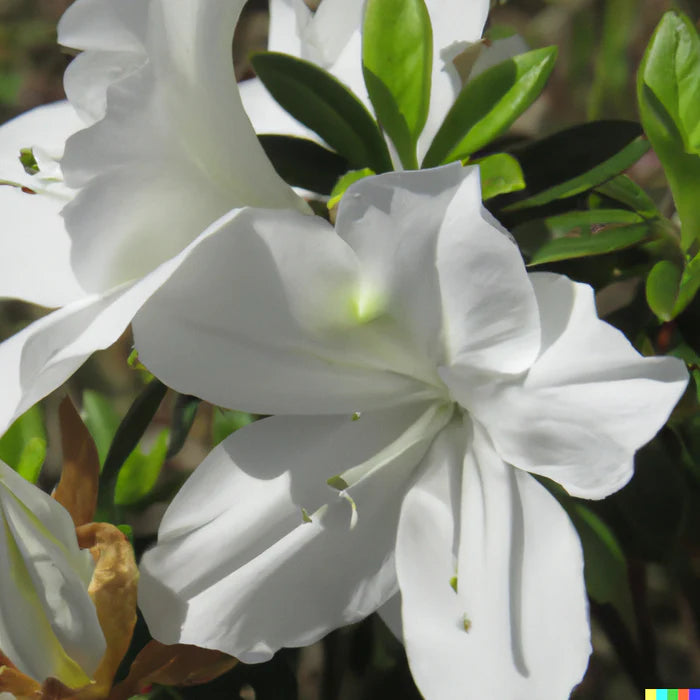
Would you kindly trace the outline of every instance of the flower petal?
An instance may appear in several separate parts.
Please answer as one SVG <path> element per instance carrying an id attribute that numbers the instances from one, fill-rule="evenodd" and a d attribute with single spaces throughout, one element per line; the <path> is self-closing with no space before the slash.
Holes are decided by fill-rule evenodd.
<path id="1" fill-rule="evenodd" d="M 73 262 L 83 286 L 96 292 L 142 275 L 183 248 L 213 221 L 234 207 L 245 205 L 305 209 L 306 205 L 275 172 L 258 141 L 241 104 L 233 76 L 231 37 L 244 0 L 223 3 L 198 0 L 185 0 L 175 4 L 162 0 L 150 0 L 144 38 L 144 64 L 108 87 L 105 118 L 69 139 L 62 165 L 68 185 L 83 188 L 64 213 L 73 242 Z M 112 4 L 94 3 L 91 9 L 110 8 Z M 124 214 L 124 201 L 130 204 Z"/>
<path id="2" fill-rule="evenodd" d="M 537 355 L 540 338 L 539 320 L 536 300 L 518 248 L 496 221 L 482 206 L 479 173 L 477 168 L 467 168 L 460 186 L 443 215 L 437 250 L 437 265 L 442 293 L 445 341 L 450 355 L 448 361 L 451 366 L 474 368 L 501 373 L 518 373 L 528 368 Z"/>
<path id="3" fill-rule="evenodd" d="M 478 169 L 452 164 L 430 170 L 393 173 L 362 179 L 348 189 L 339 206 L 336 228 L 340 236 L 348 242 L 360 259 L 363 290 L 359 313 L 368 318 L 386 314 L 408 331 L 407 343 L 416 348 L 430 366 L 448 363 L 512 373 L 526 369 L 535 358 L 539 345 L 539 324 L 536 302 L 519 250 L 482 207 Z"/>
<path id="4" fill-rule="evenodd" d="M 120 337 L 140 307 L 196 247 L 198 241 L 183 252 L 134 284 L 123 286 L 101 295 L 95 295 L 78 300 L 36 321 L 0 344 L 0 385 L 3 389 L 0 405 L 0 435 L 4 432 L 14 420 L 31 406 L 63 383 L 94 352 L 108 347 Z"/>
<path id="5" fill-rule="evenodd" d="M 88 126 L 105 117 L 108 87 L 137 69 L 147 60 L 144 44 L 148 17 L 149 3 L 142 0 L 77 0 L 64 13 L 58 25 L 58 44 L 82 51 L 68 66 L 64 75 L 64 88 L 71 103 Z"/>
<path id="6" fill-rule="evenodd" d="M 0 557 L 6 564 L 0 568 L 0 587 L 3 592 L 3 608 L 0 617 L 0 645 L 4 652 L 21 671 L 38 681 L 54 676 L 72 688 L 86 684 L 97 667 L 105 649 L 105 641 L 88 589 L 93 567 L 89 552 L 79 550 L 75 532 L 70 516 L 59 504 L 0 462 L 0 520 L 4 528 L 0 539 Z"/>
<path id="7" fill-rule="evenodd" d="M 427 121 L 419 140 L 418 153 L 419 159 L 426 153 L 434 137 L 462 87 L 459 74 L 453 63 L 453 58 L 467 48 L 468 44 L 478 41 L 481 37 L 489 9 L 489 0 L 425 0 L 430 15 L 433 33 L 433 66 L 431 80 L 430 106 Z"/>
<path id="8" fill-rule="evenodd" d="M 576 531 L 555 499 L 529 475 L 503 464 L 480 427 L 475 425 L 473 441 L 467 451 L 462 478 L 461 504 L 455 508 L 454 472 L 459 472 L 454 457 L 425 474 L 403 501 L 397 543 L 396 563 L 403 604 L 403 633 L 411 669 L 416 683 L 427 700 L 460 700 L 466 696 L 520 700 L 556 700 L 567 697 L 586 669 L 590 648 L 582 554 Z M 565 642 L 567 654 L 558 653 Z M 457 536 L 458 560 L 454 555 Z"/>
<path id="9" fill-rule="evenodd" d="M 166 643 L 181 642 L 222 650 L 248 663 L 266 660 L 281 646 L 309 645 L 334 628 L 360 619 L 377 609 L 396 591 L 393 551 L 398 511 L 412 472 L 430 445 L 432 434 L 423 434 L 404 446 L 400 438 L 425 411 L 424 405 L 365 414 L 357 421 L 348 416 L 269 418 L 240 430 L 212 452 L 175 498 L 163 520 L 157 546 L 145 554 L 141 562 L 140 605 L 154 637 Z M 387 449 L 383 467 L 335 497 L 325 482 L 333 475 L 371 459 L 383 449 Z M 392 442 L 402 446 L 392 451 Z"/>
<path id="10" fill-rule="evenodd" d="M 572 495 L 587 498 L 602 498 L 622 487 L 632 477 L 634 452 L 653 437 L 662 426 L 684 391 L 688 378 L 684 364 L 676 358 L 646 358 L 639 355 L 622 333 L 597 317 L 593 291 L 588 285 L 574 283 L 566 277 L 538 272 L 531 279 L 537 295 L 542 327 L 542 350 L 528 374 L 518 381 L 497 386 L 490 382 L 461 381 L 461 400 L 486 427 L 500 455 L 514 466 L 548 477 L 559 483 Z"/>
<path id="11" fill-rule="evenodd" d="M 429 389 L 415 378 L 415 354 L 399 333 L 357 317 L 357 261 L 351 250 L 322 219 L 293 212 L 248 209 L 221 218 L 184 264 L 140 312 L 134 322 L 135 341 L 142 362 L 163 381 L 179 391 L 199 396 L 215 404 L 260 413 L 292 414 L 345 413 L 376 408 L 425 397 Z"/>
<path id="12" fill-rule="evenodd" d="M 52 182 L 65 140 L 82 125 L 68 102 L 59 102 L 29 111 L 0 127 L 0 179 L 19 184 L 41 194 L 33 195 L 13 186 L 0 184 L 0 210 L 2 214 L 2 243 L 0 249 L 0 298 L 15 298 L 47 306 L 60 306 L 84 295 L 71 268 L 69 255 L 70 243 L 60 212 L 70 197 L 70 192 L 59 182 Z M 40 173 L 33 176 L 27 174 L 19 160 L 21 148 L 33 148 L 36 159 L 42 160 Z"/>

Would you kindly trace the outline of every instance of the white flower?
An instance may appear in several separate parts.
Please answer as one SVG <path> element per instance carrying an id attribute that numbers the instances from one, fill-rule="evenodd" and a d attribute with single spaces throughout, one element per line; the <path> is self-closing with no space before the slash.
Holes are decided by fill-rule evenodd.
<path id="1" fill-rule="evenodd" d="M 326 70 L 352 90 L 368 109 L 372 109 L 362 73 L 362 41 L 361 30 L 364 6 L 363 0 L 322 0 L 317 11 L 313 14 L 303 0 L 270 0 L 269 51 L 286 53 L 313 63 Z M 424 155 L 447 113 L 463 86 L 465 75 L 461 75 L 453 60 L 480 41 L 489 10 L 489 0 L 425 0 L 432 26 L 434 44 L 430 104 L 427 121 L 418 143 L 418 156 Z M 255 78 L 240 83 L 241 97 L 257 133 L 282 133 L 319 140 L 317 136 L 284 111 L 268 93 L 259 79 Z M 496 41 L 490 50 L 479 54 L 471 71 L 472 77 L 498 62 L 528 49 L 523 40 L 517 36 L 510 39 Z"/>
<path id="2" fill-rule="evenodd" d="M 654 436 L 685 388 L 688 373 L 676 358 L 641 358 L 622 334 L 596 317 L 592 288 L 553 274 L 527 274 L 516 246 L 481 207 L 478 172 L 456 164 L 435 170 L 387 174 L 355 183 L 341 201 L 335 230 L 319 218 L 249 209 L 224 217 L 133 321 L 141 360 L 167 384 L 220 405 L 277 415 L 240 430 L 211 453 L 174 500 L 164 518 L 156 547 L 143 556 L 139 602 L 153 634 L 164 643 L 183 642 L 223 650 L 247 662 L 264 661 L 280 647 L 305 645 L 378 609 L 403 640 L 417 685 L 428 700 L 478 697 L 517 700 L 565 698 L 585 671 L 590 648 L 580 542 L 564 511 L 532 474 L 550 477 L 576 496 L 600 498 L 620 488 L 632 476 L 634 451 Z"/>
<path id="3" fill-rule="evenodd" d="M 0 236 L 0 298 L 18 298 L 58 309 L 0 345 L 1 434 L 13 419 L 68 378 L 93 351 L 107 347 L 121 335 L 135 313 L 161 282 L 176 269 L 188 246 L 219 216 L 242 205 L 305 209 L 306 205 L 277 175 L 260 146 L 243 109 L 233 76 L 231 38 L 244 1 L 181 0 L 77 0 L 60 20 L 59 42 L 82 51 L 68 68 L 64 82 L 70 101 L 34 110 L 0 128 L 0 178 L 39 193 L 33 196 L 14 186 L 1 185 L 2 229 Z M 18 161 L 19 148 L 33 146 L 40 173 L 28 176 Z"/>
<path id="4" fill-rule="evenodd" d="M 106 644 L 94 604 L 88 592 L 95 566 L 90 551 L 79 549 L 74 524 L 64 507 L 0 461 L 0 592 L 0 651 L 22 672 L 39 683 L 52 676 L 73 689 L 89 684 L 106 650 Z"/>

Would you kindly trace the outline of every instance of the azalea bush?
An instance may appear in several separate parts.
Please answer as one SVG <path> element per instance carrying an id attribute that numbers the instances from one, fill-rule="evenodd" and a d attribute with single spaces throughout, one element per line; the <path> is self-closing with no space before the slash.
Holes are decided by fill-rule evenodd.
<path id="1" fill-rule="evenodd" d="M 57 24 L 58 43 L 68 55 L 63 82 L 67 99 L 29 110 L 0 127 L 0 297 L 8 300 L 0 363 L 0 692 L 16 698 L 412 698 L 442 699 L 634 697 L 645 688 L 693 685 L 692 640 L 700 629 L 698 601 L 700 328 L 700 40 L 695 17 L 678 9 L 656 13 L 631 66 L 632 34 L 616 32 L 617 12 L 634 19 L 627 2 L 606 2 L 585 117 L 569 120 L 556 100 L 579 101 L 580 87 L 561 78 L 581 70 L 581 52 L 553 43 L 532 43 L 504 24 L 518 19 L 518 3 L 493 9 L 486 0 L 324 0 L 315 8 L 299 0 L 270 0 L 269 7 L 237 0 L 74 0 Z M 686 665 L 668 665 L 654 607 L 658 587 L 681 611 Z M 569 24 L 573 37 L 586 38 L 585 12 Z"/>

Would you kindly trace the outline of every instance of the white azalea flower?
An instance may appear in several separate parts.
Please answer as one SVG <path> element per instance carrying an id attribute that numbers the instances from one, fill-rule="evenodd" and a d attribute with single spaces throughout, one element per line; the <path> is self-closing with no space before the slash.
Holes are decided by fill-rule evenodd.
<path id="1" fill-rule="evenodd" d="M 59 503 L 25 480 L 5 464 L 0 462 L 0 589 L 2 596 L 0 607 L 0 650 L 22 673 L 39 682 L 53 676 L 72 689 L 89 684 L 106 650 L 106 644 L 95 607 L 87 591 L 95 566 L 90 551 L 79 549 L 74 525 L 68 512 Z"/>
<path id="2" fill-rule="evenodd" d="M 314 14 L 303 0 L 270 0 L 269 50 L 288 54 L 313 63 L 326 70 L 352 90 L 371 112 L 372 107 L 364 82 L 362 70 L 362 28 L 364 0 L 323 0 Z M 418 156 L 424 155 L 468 76 L 474 76 L 498 62 L 528 49 L 520 36 L 498 41 L 487 51 L 485 44 L 479 44 L 489 9 L 489 0 L 425 0 L 432 26 L 434 43 L 430 103 L 427 121 L 418 143 Z M 240 83 L 241 97 L 257 133 L 281 133 L 318 140 L 318 136 L 297 121 L 275 102 L 258 77 Z M 460 74 L 455 61 L 471 47 L 476 60 L 470 72 Z"/>
<path id="3" fill-rule="evenodd" d="M 240 430 L 213 451 L 173 501 L 162 522 L 157 545 L 141 561 L 140 604 L 153 634 L 164 643 L 184 642 L 219 649 L 250 663 L 265 660 L 281 647 L 310 644 L 333 629 L 379 610 L 403 640 L 417 685 L 428 700 L 474 697 L 547 700 L 565 698 L 584 673 L 590 649 L 581 546 L 567 515 L 533 474 L 548 476 L 578 497 L 601 498 L 620 488 L 632 475 L 634 452 L 660 429 L 687 384 L 687 370 L 676 358 L 641 358 L 622 334 L 596 317 L 592 288 L 553 274 L 527 274 L 517 247 L 481 207 L 478 170 L 453 165 L 435 170 L 385 174 L 353 184 L 341 201 L 335 230 L 319 218 L 247 209 L 220 219 L 180 269 L 136 316 L 134 327 L 141 360 L 167 384 L 220 405 L 276 415 Z"/>
<path id="4" fill-rule="evenodd" d="M 70 65 L 65 78 L 70 103 L 59 103 L 31 111 L 0 128 L 0 179 L 39 193 L 34 195 L 10 185 L 0 185 L 3 227 L 0 236 L 0 298 L 18 298 L 58 309 L 0 345 L 0 382 L 3 388 L 0 416 L 0 434 L 13 419 L 68 378 L 93 351 L 107 347 L 121 335 L 140 306 L 178 264 L 188 247 L 212 221 L 235 207 L 249 205 L 306 210 L 306 206 L 278 176 L 260 146 L 243 109 L 233 76 L 231 38 L 244 0 L 225 2 L 204 0 L 76 0 L 59 24 L 59 42 L 82 51 Z M 40 173 L 27 175 L 18 159 L 20 147 L 33 146 Z"/>

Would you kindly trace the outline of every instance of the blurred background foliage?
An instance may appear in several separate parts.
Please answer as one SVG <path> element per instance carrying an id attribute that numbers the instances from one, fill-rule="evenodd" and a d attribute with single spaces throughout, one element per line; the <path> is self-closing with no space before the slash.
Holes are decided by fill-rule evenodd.
<path id="1" fill-rule="evenodd" d="M 623 586 L 606 592 L 609 603 L 591 602 L 594 651 L 585 680 L 572 696 L 577 700 L 631 700 L 642 697 L 643 687 L 699 687 L 700 679 L 700 423 L 695 396 L 682 401 L 679 419 L 638 455 L 636 476 L 624 490 L 582 514 L 575 503 L 566 504 L 581 533 L 598 542 L 609 526 L 617 541 L 590 554 L 598 567 L 587 572 L 588 586 Z M 638 120 L 634 76 L 650 36 L 663 13 L 672 6 L 683 10 L 696 24 L 700 18 L 700 4 L 693 0 L 511 0 L 493 3 L 489 27 L 494 37 L 506 30 L 518 31 L 532 48 L 557 44 L 559 59 L 544 94 L 515 124 L 507 139 L 539 138 L 589 120 Z M 360 624 L 333 633 L 321 642 L 304 650 L 283 650 L 269 664 L 240 666 L 208 686 L 183 690 L 152 688 L 147 697 L 331 700 L 418 698 L 402 649 L 375 615 Z M 254 417 L 188 401 L 169 393 L 153 406 L 154 418 L 136 457 L 130 456 L 130 469 L 149 474 L 146 492 L 122 477 L 119 517 L 130 526 L 137 552 L 150 543 L 165 502 L 213 444 Z M 71 0 L 0 0 L 0 123 L 37 105 L 63 98 L 61 75 L 70 58 L 55 45 L 57 21 Z M 601 316 L 620 327 L 643 352 L 666 352 L 684 343 L 700 348 L 700 312 L 697 299 L 674 323 L 661 324 L 648 309 L 640 279 L 626 273 L 616 287 L 610 284 L 618 270 L 644 263 L 643 254 L 635 250 L 547 266 L 596 286 Z M 113 348 L 92 358 L 70 381 L 68 391 L 82 410 L 104 460 L 119 422 L 151 377 L 134 361 L 127 363 L 132 344 L 128 333 Z M 40 483 L 50 488 L 58 467 L 59 442 L 56 407 L 65 390 L 55 393 L 0 447 L 30 473 L 37 471 L 49 445 Z M 266 0 L 250 0 L 237 31 L 233 51 L 238 79 L 252 75 L 248 52 L 265 47 L 267 25 Z M 650 194 L 662 214 L 671 216 L 673 204 L 658 160 L 650 150 L 627 173 Z M 42 314 L 43 310 L 17 302 L 1 302 L 0 307 L 0 341 Z M 132 649 L 134 653 L 148 636 L 141 622 Z M 566 639 L 561 639 L 561 654 L 566 654 Z M 527 236 L 520 240 L 526 253 Z"/>

